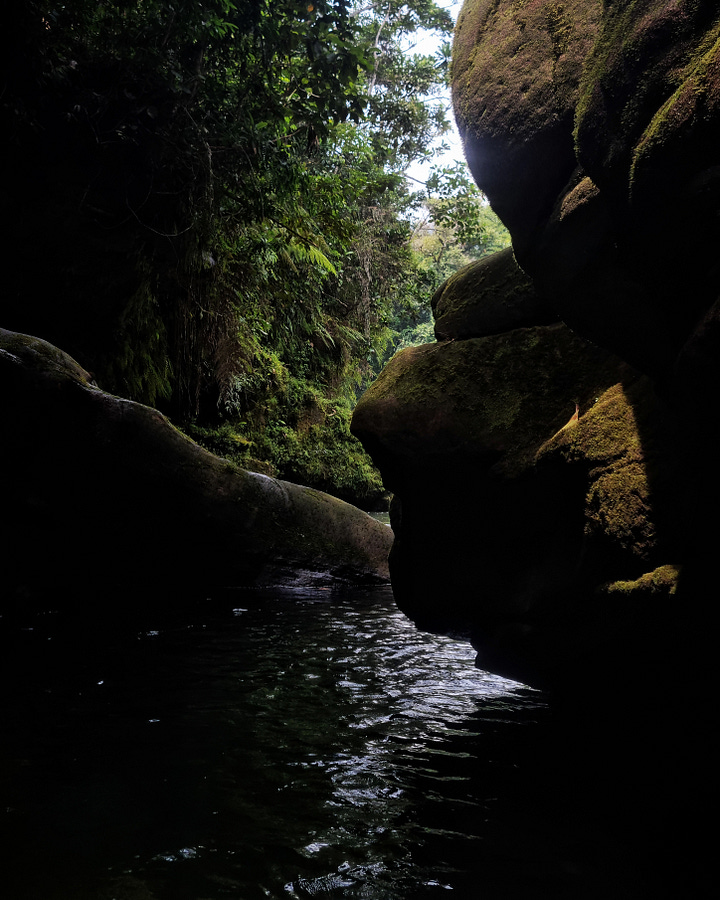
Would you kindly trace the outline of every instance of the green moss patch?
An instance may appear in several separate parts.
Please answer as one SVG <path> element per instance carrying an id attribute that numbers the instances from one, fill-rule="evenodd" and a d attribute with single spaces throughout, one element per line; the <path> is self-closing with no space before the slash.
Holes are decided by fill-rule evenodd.
<path id="1" fill-rule="evenodd" d="M 681 567 L 676 565 L 663 565 L 650 572 L 643 574 L 640 578 L 630 581 L 615 581 L 602 586 L 598 589 L 598 593 L 611 596 L 615 598 L 623 596 L 634 599 L 673 596 L 676 592 L 681 571 Z"/>
<path id="2" fill-rule="evenodd" d="M 601 3 L 597 0 L 568 0 L 548 3 L 535 0 L 520 3 L 515 0 L 469 0 L 458 19 L 454 38 L 452 79 L 456 113 L 461 132 L 482 132 L 491 136 L 501 134 L 508 143 L 521 142 L 534 136 L 536 132 L 574 109 L 582 62 L 597 28 Z"/>
<path id="3" fill-rule="evenodd" d="M 446 467 L 451 459 L 471 466 L 474 476 L 491 465 L 508 474 L 528 470 L 537 448 L 570 419 L 577 401 L 586 407 L 595 395 L 617 381 L 621 367 L 618 359 L 578 338 L 562 324 L 517 329 L 497 335 L 416 347 L 397 354 L 360 401 L 353 417 L 353 430 L 365 443 L 382 471 L 397 472 L 399 466 L 419 467 L 443 456 Z"/>
<path id="4" fill-rule="evenodd" d="M 665 431 L 662 411 L 647 380 L 642 379 L 630 385 L 616 384 L 599 396 L 573 428 L 562 429 L 540 448 L 536 460 L 539 467 L 558 462 L 579 468 L 585 480 L 584 525 L 587 546 L 600 555 L 609 553 L 630 571 L 664 552 L 668 542 L 666 510 L 672 506 L 674 470 L 672 443 Z"/>
<path id="5" fill-rule="evenodd" d="M 558 317 L 544 300 L 536 294 L 532 282 L 516 262 L 512 248 L 507 248 L 468 265 L 451 276 L 437 291 L 432 302 L 435 319 L 435 334 L 438 340 L 488 336 L 520 327 L 528 327 L 558 321 Z"/>
<path id="6" fill-rule="evenodd" d="M 637 170 L 649 164 L 659 149 L 670 142 L 687 141 L 688 135 L 697 125 L 701 125 L 716 116 L 720 99 L 720 23 L 706 35 L 684 69 L 681 84 L 658 110 L 634 147 L 630 172 L 630 186 L 631 192 Z"/>
<path id="7" fill-rule="evenodd" d="M 718 35 L 717 10 L 711 10 L 710 5 L 689 1 L 669 4 L 664 0 L 633 0 L 609 5 L 604 10 L 601 31 L 586 64 L 577 105 L 575 134 L 579 160 L 601 187 L 616 167 L 626 171 L 626 186 L 630 187 L 630 171 L 654 144 L 661 142 L 679 120 L 685 118 L 702 92 Z"/>

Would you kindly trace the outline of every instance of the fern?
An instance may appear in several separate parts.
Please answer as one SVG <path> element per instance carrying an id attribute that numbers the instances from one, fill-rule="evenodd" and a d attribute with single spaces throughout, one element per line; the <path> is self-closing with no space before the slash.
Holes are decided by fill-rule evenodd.
<path id="1" fill-rule="evenodd" d="M 324 252 L 319 247 L 308 241 L 293 240 L 287 246 L 288 253 L 297 260 L 302 263 L 316 266 L 326 273 L 332 275 L 337 276 L 338 272 L 337 269 Z"/>

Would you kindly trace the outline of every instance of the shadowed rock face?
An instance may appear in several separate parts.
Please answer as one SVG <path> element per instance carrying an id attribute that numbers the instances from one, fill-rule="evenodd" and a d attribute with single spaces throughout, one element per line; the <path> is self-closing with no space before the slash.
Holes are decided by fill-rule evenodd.
<path id="1" fill-rule="evenodd" d="M 383 582 L 388 578 L 387 557 L 391 540 L 389 530 L 359 510 L 329 495 L 245 471 L 207 452 L 179 432 L 156 410 L 104 393 L 91 383 L 89 374 L 63 352 L 39 339 L 0 330 L 0 376 L 3 386 L 2 436 L 0 459 L 3 475 L 2 547 L 5 601 L 44 591 L 62 605 L 61 593 L 78 595 L 110 589 L 284 585 L 301 586 Z"/>
<path id="2" fill-rule="evenodd" d="M 580 338 L 561 323 L 517 328 L 482 336 L 483 329 L 496 327 L 498 295 L 491 291 L 486 322 L 483 318 L 485 281 L 476 270 L 469 271 L 462 309 L 476 308 L 455 322 L 459 332 L 472 336 L 409 349 L 397 354 L 357 405 L 351 428 L 373 456 L 395 497 L 392 513 L 395 540 L 390 559 L 393 588 L 398 604 L 420 627 L 463 635 L 474 643 L 483 667 L 538 685 L 553 686 L 599 660 L 613 629 L 637 632 L 651 585 L 656 608 L 670 602 L 677 586 L 678 529 L 671 513 L 677 496 L 674 421 L 656 395 L 649 379 L 606 351 Z M 507 283 L 507 297 L 527 297 L 518 307 L 525 322 L 545 313 L 520 272 L 514 289 Z M 462 272 L 454 281 L 454 292 L 462 293 Z M 492 268 L 499 262 L 490 258 L 483 265 Z M 663 577 L 650 577 L 659 568 Z"/>

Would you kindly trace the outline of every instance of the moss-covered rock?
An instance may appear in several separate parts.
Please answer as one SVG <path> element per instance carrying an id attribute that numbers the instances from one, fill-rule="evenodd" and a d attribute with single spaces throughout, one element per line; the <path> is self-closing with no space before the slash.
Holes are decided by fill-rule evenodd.
<path id="1" fill-rule="evenodd" d="M 301 585 L 379 582 L 387 579 L 387 557 L 391 540 L 390 531 L 363 512 L 326 494 L 244 470 L 206 451 L 173 427 L 165 417 L 151 408 L 107 394 L 94 386 L 87 372 L 59 350 L 39 339 L 0 330 L 0 374 L 4 386 L 3 433 L 0 457 L 4 479 L 2 529 L 4 589 L 16 598 L 29 592 L 86 593 L 88 588 L 131 587 Z"/>
<path id="2" fill-rule="evenodd" d="M 511 473 L 522 469 L 538 447 L 570 418 L 577 402 L 585 408 L 598 393 L 630 371 L 614 357 L 578 338 L 562 324 L 514 330 L 486 337 L 418 346 L 398 353 L 360 400 L 353 417 L 352 430 L 371 453 L 389 489 L 402 493 L 416 477 L 430 474 L 435 466 L 453 468 L 460 463 L 472 472 L 501 471 Z"/>
<path id="3" fill-rule="evenodd" d="M 464 266 L 439 287 L 431 301 L 435 322 L 435 336 L 438 340 L 461 339 L 497 334 L 516 328 L 548 324 L 559 320 L 550 303 L 537 294 L 531 281 L 518 265 L 511 247 Z"/>
<path id="4" fill-rule="evenodd" d="M 673 597 L 677 590 L 680 573 L 680 566 L 666 564 L 646 573 L 632 581 L 615 581 L 599 587 L 598 591 L 609 596 L 615 595 L 627 599 L 631 598 L 651 601 L 663 597 Z"/>
<path id="5" fill-rule="evenodd" d="M 594 590 L 598 584 L 614 577 L 634 578 L 679 550 L 677 508 L 677 488 L 678 464 L 673 418 L 658 399 L 649 380 L 643 378 L 631 383 L 618 384 L 605 391 L 571 427 L 563 429 L 540 447 L 536 457 L 536 468 L 541 472 L 554 470 L 559 477 L 566 477 L 574 467 L 585 485 L 583 508 L 584 533 L 581 554 L 573 564 L 584 590 Z"/>
<path id="6" fill-rule="evenodd" d="M 522 278 L 495 259 L 457 274 L 434 298 L 438 343 L 395 357 L 355 410 L 354 426 L 396 493 L 391 515 L 396 538 L 389 561 L 396 601 L 421 627 L 469 636 L 481 667 L 552 689 L 555 702 L 624 761 L 629 746 L 636 762 L 632 781 L 652 757 L 669 777 L 651 824 L 657 837 L 671 832 L 673 822 L 699 819 L 691 798 L 705 795 L 716 764 L 709 754 L 696 763 L 697 748 L 708 745 L 717 684 L 715 640 L 719 488 L 716 429 L 720 383 L 720 165 L 720 6 L 711 0 L 467 0 L 456 29 L 452 76 L 454 108 L 472 173 L 509 229 Z M 687 872 L 698 858 L 696 829 L 689 858 L 653 839 L 652 871 L 663 873 L 652 895 L 687 895 Z M 525 327 L 526 299 L 544 297 L 563 324 Z M 665 724 L 671 708 L 678 741 L 668 750 Z M 664 876 L 675 863 L 676 883 Z M 649 779 L 647 797 L 659 794 Z"/>
<path id="7" fill-rule="evenodd" d="M 453 93 L 456 114 L 472 172 L 512 234 L 516 257 L 542 294 L 552 296 L 559 316 L 582 335 L 610 349 L 655 378 L 666 379 L 683 344 L 717 296 L 718 280 L 715 258 L 720 232 L 717 201 L 720 179 L 715 150 L 720 139 L 720 10 L 710 0 L 692 0 L 610 3 L 569 3 L 468 0 L 458 21 L 454 46 Z"/>
<path id="8" fill-rule="evenodd" d="M 541 681 L 560 667 L 559 661 L 531 664 L 524 657 L 530 645 L 526 634 L 522 649 L 505 644 L 508 624 L 546 628 L 551 622 L 556 636 L 564 634 L 563 666 L 579 660 L 572 648 L 573 632 L 592 630 L 590 621 L 605 614 L 592 598 L 608 580 L 634 580 L 678 551 L 677 532 L 683 529 L 673 516 L 676 487 L 673 425 L 649 380 L 558 324 L 412 348 L 397 355 L 359 402 L 352 427 L 374 457 L 395 497 L 392 519 L 396 538 L 390 559 L 393 588 L 400 607 L 421 626 L 469 635 L 488 663 L 506 673 Z M 501 652 L 496 637 L 502 632 Z"/>
<path id="9" fill-rule="evenodd" d="M 719 12 L 716 3 L 699 0 L 635 2 L 608 5 L 604 12 L 598 37 L 585 65 L 577 108 L 575 132 L 580 161 L 597 183 L 623 203 L 627 202 L 642 169 L 654 169 L 651 157 L 658 152 L 660 165 L 666 169 L 671 144 L 679 140 L 691 155 L 678 154 L 676 158 L 683 163 L 676 175 L 681 181 L 692 180 L 698 170 L 713 162 L 713 144 L 717 134 Z M 692 150 L 700 151 L 704 163 Z"/>
<path id="10" fill-rule="evenodd" d="M 511 232 L 516 247 L 524 243 L 543 220 L 576 166 L 572 136 L 573 122 L 584 62 L 597 33 L 602 7 L 600 0 L 566 0 L 562 3 L 533 0 L 468 0 L 459 15 L 454 38 L 452 77 L 454 110 L 470 169 L 495 210 Z"/>
<path id="11" fill-rule="evenodd" d="M 720 8 L 708 0 L 553 3 L 548 0 L 466 0 L 454 39 L 452 81 L 454 107 L 471 171 L 512 234 L 514 249 L 458 272 L 433 299 L 437 343 L 396 356 L 359 404 L 352 423 L 397 496 L 394 512 L 396 539 L 390 562 L 398 602 L 419 622 L 471 631 L 486 652 L 501 628 L 560 634 L 583 633 L 582 651 L 561 653 L 565 664 L 594 647 L 597 661 L 604 641 L 627 625 L 633 636 L 619 642 L 628 652 L 643 626 L 618 607 L 619 591 L 602 585 L 638 582 L 670 560 L 683 566 L 677 589 L 697 613 L 716 580 L 711 559 L 717 536 L 712 523 L 720 494 L 712 432 L 720 377 L 717 298 L 720 293 L 720 169 L 715 158 L 720 135 Z M 527 631 L 514 655 L 533 654 Z"/>

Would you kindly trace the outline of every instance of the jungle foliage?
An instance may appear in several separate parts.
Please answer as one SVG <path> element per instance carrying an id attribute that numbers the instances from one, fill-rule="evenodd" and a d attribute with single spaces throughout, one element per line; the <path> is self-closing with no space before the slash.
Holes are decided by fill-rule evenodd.
<path id="1" fill-rule="evenodd" d="M 203 444 L 245 466 L 322 488 L 362 504 L 383 491 L 377 472 L 347 430 L 355 399 L 404 339 L 429 322 L 429 298 L 452 264 L 449 245 L 473 258 L 494 247 L 492 215 L 465 173 L 437 171 L 428 191 L 411 192 L 404 174 L 410 164 L 427 156 L 448 125 L 441 93 L 446 84 L 449 47 L 430 57 L 407 50 L 407 37 L 422 28 L 449 35 L 453 20 L 434 0 L 373 0 L 363 7 L 340 0 L 27 0 L 2 11 L 5 67 L 0 104 L 6 156 L 5 220 L 14 224 L 3 245 L 6 281 L 3 326 L 49 339 L 76 357 L 106 390 L 161 408 Z M 428 252 L 423 238 L 443 234 L 443 254 Z M 422 203 L 431 220 L 417 217 Z"/>

